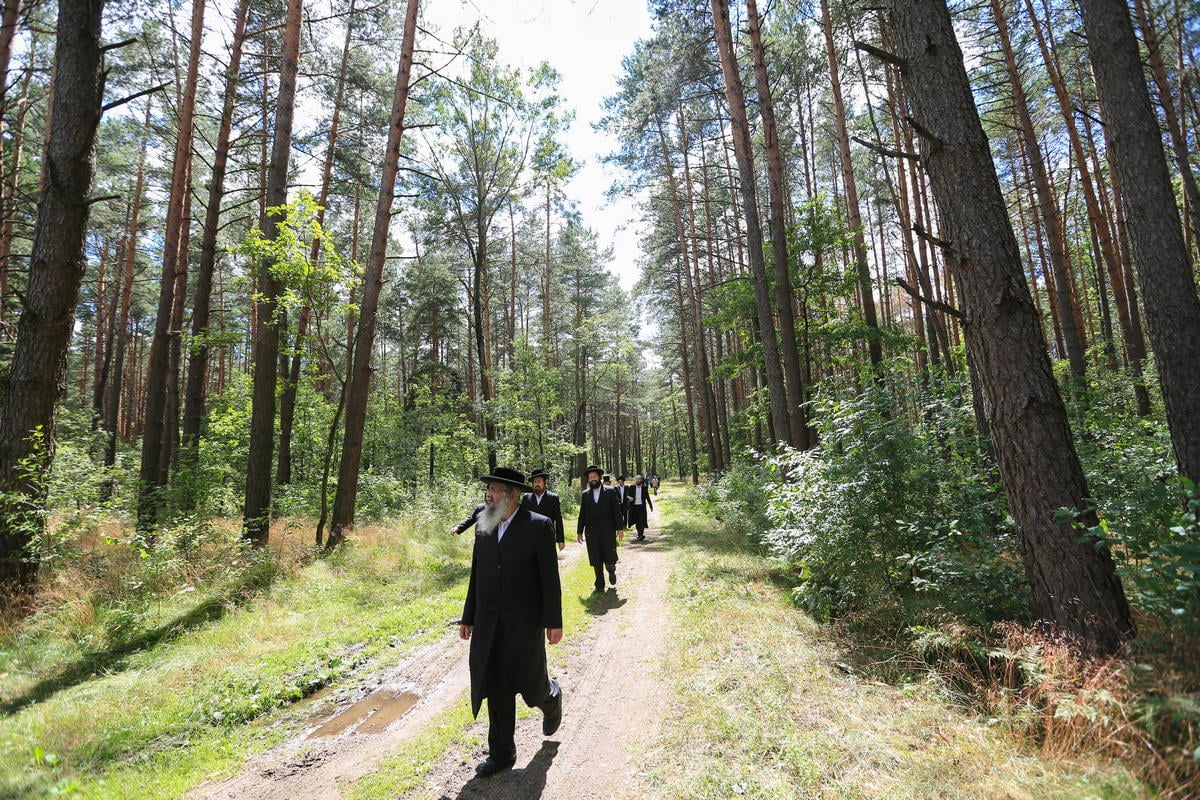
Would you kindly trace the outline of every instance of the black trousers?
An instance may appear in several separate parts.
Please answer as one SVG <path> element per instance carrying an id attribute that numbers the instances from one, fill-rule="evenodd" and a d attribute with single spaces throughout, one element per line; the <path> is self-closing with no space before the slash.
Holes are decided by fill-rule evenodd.
<path id="1" fill-rule="evenodd" d="M 497 762 L 504 763 L 513 761 L 516 755 L 515 736 L 516 708 L 516 688 L 505 679 L 504 670 L 492 667 L 499 662 L 500 650 L 498 643 L 504 631 L 498 627 L 489 660 L 489 670 L 486 691 L 489 725 L 488 735 L 489 755 Z M 547 680 L 544 698 L 536 707 L 541 707 L 551 699 L 552 683 Z"/>

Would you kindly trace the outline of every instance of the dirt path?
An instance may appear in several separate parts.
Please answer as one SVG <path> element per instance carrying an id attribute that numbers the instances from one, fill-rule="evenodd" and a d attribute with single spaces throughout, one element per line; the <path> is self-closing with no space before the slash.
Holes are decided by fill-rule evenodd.
<path id="1" fill-rule="evenodd" d="M 406 796 L 406 800 L 430 798 L 553 798 L 557 800 L 609 800 L 639 796 L 634 787 L 638 754 L 653 742 L 666 695 L 658 668 L 670 624 L 666 593 L 670 567 L 667 541 L 652 528 L 645 543 L 627 541 L 621 550 L 617 586 L 587 604 L 593 618 L 586 632 L 573 636 L 568 629 L 561 647 L 566 649 L 566 667 L 550 669 L 565 691 L 563 725 L 553 737 L 542 738 L 539 711 L 517 721 L 517 768 L 488 780 L 476 779 L 473 766 L 486 756 L 485 750 L 450 751 L 429 771 L 424 788 Z M 319 715 L 301 736 L 250 760 L 239 774 L 221 782 L 202 785 L 192 797 L 205 800 L 335 800 L 345 787 L 374 770 L 376 764 L 422 734 L 422 730 L 455 703 L 465 703 L 468 684 L 467 649 L 453 629 L 368 685 L 361 685 L 324 699 L 338 704 L 336 713 Z M 581 558 L 581 548 L 571 543 L 562 560 Z M 486 710 L 475 724 L 486 735 Z M 564 605 L 587 600 L 565 593 Z"/>

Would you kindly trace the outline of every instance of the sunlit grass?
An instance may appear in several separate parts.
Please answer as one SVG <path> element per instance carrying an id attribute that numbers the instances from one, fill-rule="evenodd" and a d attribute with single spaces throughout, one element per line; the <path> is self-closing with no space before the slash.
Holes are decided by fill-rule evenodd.
<path id="1" fill-rule="evenodd" d="M 0 718 L 0 797 L 25 798 L 71 789 L 83 797 L 179 797 L 201 780 L 235 771 L 248 754 L 267 748 L 299 724 L 285 713 L 291 703 L 362 668 L 382 669 L 401 660 L 411 648 L 445 632 L 459 617 L 469 556 L 469 540 L 446 537 L 441 531 L 400 524 L 362 530 L 354 543 L 328 559 L 287 561 L 286 553 L 241 555 L 224 565 L 229 578 L 211 585 L 183 583 L 148 602 L 83 585 L 59 608 L 48 608 L 23 627 L 11 627 L 0 643 L 0 669 L 5 673 L 0 698 L 12 712 Z M 279 726 L 247 726 L 252 719 L 284 719 Z M 126 574 L 135 578 L 146 573 L 127 565 Z"/>
<path id="2" fill-rule="evenodd" d="M 661 739 L 651 750 L 640 775 L 646 797 L 676 800 L 725 800 L 732 798 L 1032 798 L 1135 798 L 1154 796 L 1121 768 L 1094 764 L 1069 764 L 1045 759 L 953 704 L 932 683 L 895 686 L 865 680 L 847 667 L 821 628 L 791 604 L 787 588 L 774 581 L 771 567 L 739 537 L 696 517 L 679 514 L 670 525 L 677 557 L 670 593 L 678 636 L 661 672 L 673 677 L 675 696 Z"/>

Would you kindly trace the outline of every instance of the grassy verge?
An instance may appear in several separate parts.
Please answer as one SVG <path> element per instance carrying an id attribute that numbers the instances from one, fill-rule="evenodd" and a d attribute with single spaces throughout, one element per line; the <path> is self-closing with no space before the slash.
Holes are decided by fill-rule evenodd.
<path id="1" fill-rule="evenodd" d="M 669 521 L 677 557 L 670 593 L 679 634 L 662 672 L 672 676 L 677 695 L 660 740 L 644 760 L 641 778 L 646 797 L 697 800 L 810 798 L 1138 798 L 1154 796 L 1123 768 L 1097 763 L 1066 763 L 1040 757 L 987 721 L 957 707 L 932 683 L 890 685 L 861 678 L 827 640 L 824 631 L 797 610 L 765 559 L 737 535 L 684 512 Z"/>
<path id="2" fill-rule="evenodd" d="M 409 522 L 361 532 L 357 543 L 322 561 L 274 552 L 248 553 L 206 545 L 181 555 L 165 546 L 143 559 L 97 558 L 75 571 L 74 586 L 43 611 L 0 635 L 0 799 L 64 795 L 101 798 L 175 798 L 206 778 L 234 773 L 248 755 L 271 746 L 304 723 L 302 715 L 288 711 L 294 702 L 361 669 L 378 670 L 400 661 L 409 649 L 442 633 L 459 616 L 471 540 L 444 536 L 442 527 Z M 114 592 L 112 572 L 142 586 Z M 176 563 L 167 578 L 162 565 L 175 559 L 192 565 Z"/>

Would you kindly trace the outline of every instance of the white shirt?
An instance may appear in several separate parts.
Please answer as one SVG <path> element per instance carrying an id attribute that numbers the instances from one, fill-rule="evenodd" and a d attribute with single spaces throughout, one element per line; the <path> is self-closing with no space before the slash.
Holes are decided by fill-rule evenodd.
<path id="1" fill-rule="evenodd" d="M 594 504 L 599 502 L 599 497 L 601 493 L 602 489 L 593 489 L 592 491 Z"/>
<path id="2" fill-rule="evenodd" d="M 499 523 L 497 531 L 497 542 L 501 541 L 506 529 L 516 512 L 515 509 L 513 513 Z"/>
<path id="3" fill-rule="evenodd" d="M 635 487 L 634 504 L 637 505 L 642 504 L 642 486 L 635 484 L 634 489 Z"/>
<path id="4" fill-rule="evenodd" d="M 541 500 L 544 495 L 538 495 L 537 493 L 533 493 L 535 500 L 535 505 L 540 506 Z"/>

